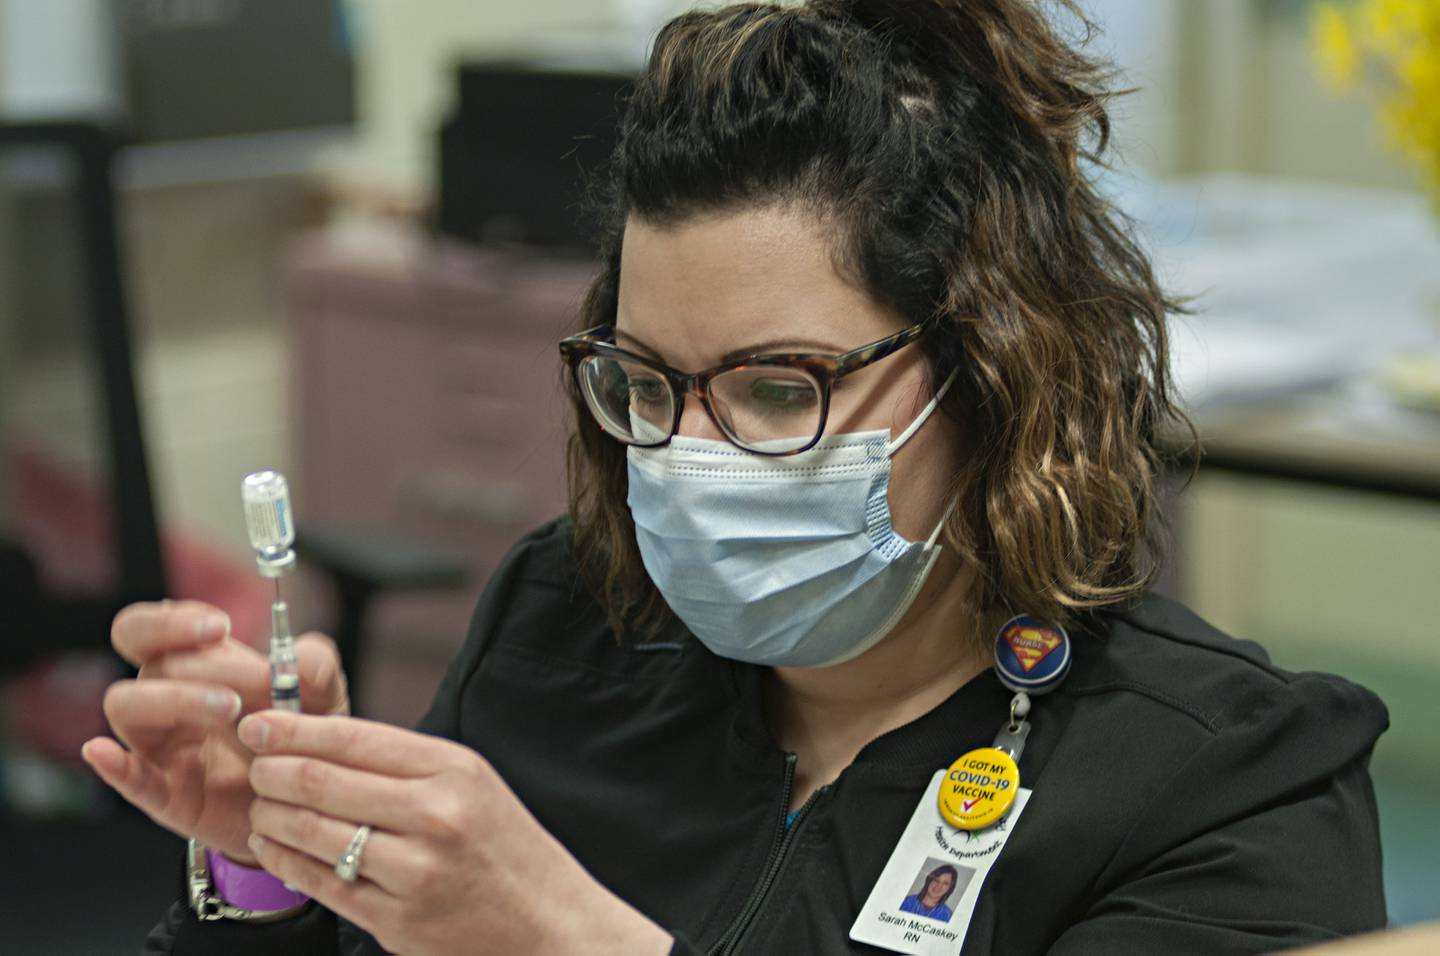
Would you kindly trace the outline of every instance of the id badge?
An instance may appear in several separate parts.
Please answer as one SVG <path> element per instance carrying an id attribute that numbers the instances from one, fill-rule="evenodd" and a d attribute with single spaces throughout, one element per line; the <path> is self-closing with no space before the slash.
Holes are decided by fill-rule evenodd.
<path id="1" fill-rule="evenodd" d="M 952 956 L 960 951 L 984 882 L 1026 805 L 1032 791 L 1020 787 L 1004 819 L 981 830 L 960 830 L 943 820 L 938 805 L 939 790 L 948 772 L 940 769 L 932 778 L 884 869 L 851 928 L 849 936 L 853 940 L 907 954 L 922 956 Z"/>

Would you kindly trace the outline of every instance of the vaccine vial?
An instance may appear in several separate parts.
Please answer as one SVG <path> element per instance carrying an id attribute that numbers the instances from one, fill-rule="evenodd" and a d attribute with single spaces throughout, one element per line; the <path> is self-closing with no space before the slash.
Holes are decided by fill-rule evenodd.
<path id="1" fill-rule="evenodd" d="M 268 470 L 247 475 L 242 482 L 242 497 L 248 536 L 262 574 L 275 576 L 294 563 L 293 545 L 295 533 L 287 482 L 282 474 Z"/>

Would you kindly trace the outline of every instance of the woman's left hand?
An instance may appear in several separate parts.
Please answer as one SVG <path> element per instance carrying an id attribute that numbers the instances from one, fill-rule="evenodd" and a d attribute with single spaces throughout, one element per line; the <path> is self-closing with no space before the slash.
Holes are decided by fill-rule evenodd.
<path id="1" fill-rule="evenodd" d="M 554 837 L 544 830 L 494 770 L 476 751 L 449 741 L 366 720 L 268 711 L 247 716 L 239 725 L 240 740 L 256 753 L 249 776 L 257 797 L 251 807 L 251 849 L 266 870 L 373 934 L 388 951 L 410 954 L 463 952 L 477 948 L 496 953 L 668 953 L 672 941 L 665 931 L 596 882 Z M 345 882 L 333 869 L 361 823 L 372 826 L 355 882 Z"/>

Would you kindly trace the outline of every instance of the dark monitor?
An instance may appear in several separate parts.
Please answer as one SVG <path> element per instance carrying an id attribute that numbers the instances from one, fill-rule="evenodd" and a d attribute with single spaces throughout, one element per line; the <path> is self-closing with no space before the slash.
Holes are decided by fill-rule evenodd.
<path id="1" fill-rule="evenodd" d="M 133 142 L 171 141 L 347 125 L 355 118 L 354 70 L 350 24 L 340 0 L 209 0 L 201 3 L 123 0 L 120 19 L 129 133 Z"/>
<path id="2" fill-rule="evenodd" d="M 613 149 L 620 95 L 633 78 L 617 73 L 557 71 L 506 63 L 466 63 L 458 70 L 459 94 L 456 108 L 441 130 L 438 225 L 442 233 L 477 242 L 512 242 L 580 253 L 590 248 L 578 210 L 583 177 L 601 167 Z"/>

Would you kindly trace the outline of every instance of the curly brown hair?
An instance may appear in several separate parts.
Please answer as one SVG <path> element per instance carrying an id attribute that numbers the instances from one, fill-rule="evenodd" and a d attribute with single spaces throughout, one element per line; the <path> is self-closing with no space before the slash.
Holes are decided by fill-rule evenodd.
<path id="1" fill-rule="evenodd" d="M 1188 421 L 1174 403 L 1167 361 L 1166 313 L 1183 309 L 1161 289 L 1126 220 L 1090 182 L 1085 164 L 1101 166 L 1109 145 L 1109 71 L 1063 38 L 1052 13 L 1066 13 L 1090 36 L 1091 26 L 1070 0 L 1044 6 L 1028 0 L 811 0 L 800 5 L 745 3 L 680 15 L 659 30 L 647 65 L 624 101 L 615 154 L 591 184 L 588 210 L 598 228 L 602 267 L 583 303 L 580 329 L 616 320 L 622 233 L 630 217 L 663 228 L 702 214 L 778 205 L 811 212 L 826 224 L 837 273 L 884 305 L 930 327 L 922 342 L 934 382 L 960 370 L 943 408 L 963 426 L 969 458 L 951 485 L 957 501 L 944 538 L 976 572 L 975 609 L 1011 607 L 1064 625 L 1083 612 L 1131 600 L 1153 583 L 1163 550 L 1156 516 L 1157 432 Z M 628 507 L 625 446 L 603 434 L 570 381 L 576 421 L 569 448 L 569 485 L 577 561 L 619 634 L 653 635 L 675 621 L 642 567 Z"/>

